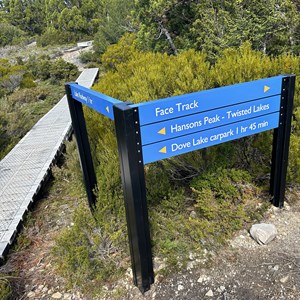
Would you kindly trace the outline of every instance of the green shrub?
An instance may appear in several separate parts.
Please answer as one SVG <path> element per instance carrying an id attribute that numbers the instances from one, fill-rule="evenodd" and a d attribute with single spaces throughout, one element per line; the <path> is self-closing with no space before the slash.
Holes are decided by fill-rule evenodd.
<path id="1" fill-rule="evenodd" d="M 6 94 L 12 93 L 14 90 L 18 88 L 22 80 L 22 79 L 24 72 L 24 66 L 20 65 L 14 65 L 10 64 L 8 60 L 0 58 L 0 97 Z"/>
<path id="2" fill-rule="evenodd" d="M 50 61 L 50 57 L 44 55 L 39 57 L 34 56 L 30 56 L 26 64 L 26 68 L 30 71 L 35 79 L 37 79 L 46 80 L 50 78 L 50 67 L 51 63 Z"/>
<path id="3" fill-rule="evenodd" d="M 289 162 L 288 175 L 287 177 L 289 182 L 295 182 L 299 183 L 300 181 L 300 136 L 298 135 L 292 134 L 291 136 L 290 143 Z"/>
<path id="4" fill-rule="evenodd" d="M 54 254 L 59 262 L 59 267 L 58 272 L 69 279 L 69 284 L 71 287 L 84 286 L 84 289 L 88 290 L 99 281 L 103 281 L 116 276 L 117 271 L 120 266 L 118 260 L 118 254 L 104 234 L 96 225 L 95 221 L 86 207 L 80 206 L 77 210 L 74 219 L 74 225 L 64 231 L 58 239 L 54 250 Z M 117 254 L 114 258 L 110 257 L 113 253 Z"/>
<path id="5" fill-rule="evenodd" d="M 82 51 L 80 54 L 79 58 L 81 62 L 85 64 L 93 62 L 97 62 L 99 59 L 99 55 L 94 52 L 90 51 Z"/>
<path id="6" fill-rule="evenodd" d="M 99 226 L 108 237 L 110 241 L 116 247 L 127 251 L 127 238 L 125 234 L 126 230 L 125 211 L 123 203 L 123 191 L 122 193 L 118 154 L 113 122 L 112 122 L 91 109 L 85 108 L 87 126 L 92 149 L 97 178 L 98 187 L 97 194 L 97 208 L 95 213 L 95 217 Z"/>
<path id="7" fill-rule="evenodd" d="M 76 34 L 74 32 L 64 31 L 60 31 L 52 27 L 49 27 L 44 33 L 37 38 L 37 45 L 43 47 L 45 47 L 49 45 L 58 45 L 65 44 L 73 42 L 77 40 Z"/>
<path id="8" fill-rule="evenodd" d="M 35 88 L 36 87 L 33 87 L 29 88 L 24 88 L 21 90 L 19 90 L 7 97 L 9 103 L 10 109 L 9 111 L 11 112 L 25 105 L 25 104 L 36 103 L 42 100 L 45 100 L 50 93 L 49 89 L 45 87 L 41 87 Z"/>
<path id="9" fill-rule="evenodd" d="M 110 71 L 103 77 L 99 83 L 95 85 L 95 89 L 119 99 L 126 101 L 131 101 L 135 103 L 197 91 L 209 88 L 211 83 L 211 79 L 209 75 L 209 64 L 206 62 L 204 54 L 198 53 L 193 50 L 186 51 L 175 57 L 157 53 L 144 53 L 138 52 L 134 48 L 126 50 L 126 55 L 124 60 L 114 55 L 114 46 L 108 47 L 107 55 L 103 56 L 103 65 L 114 69 L 117 71 Z"/>
<path id="10" fill-rule="evenodd" d="M 106 182 L 108 185 L 114 180 L 118 181 L 116 186 L 115 195 L 121 193 L 119 175 L 117 172 L 118 166 L 116 157 L 107 158 L 107 161 L 102 161 L 103 169 L 106 166 L 110 173 L 103 174 L 105 178 L 100 179 L 101 191 L 98 195 L 98 205 L 96 213 L 92 216 L 86 202 L 82 203 L 82 199 L 86 198 L 78 156 L 75 142 L 67 143 L 67 151 L 65 155 L 65 162 L 62 168 L 55 167 L 53 174 L 57 183 L 61 183 L 61 178 L 64 178 L 70 184 L 60 184 L 63 189 L 63 195 L 79 198 L 78 203 L 73 219 L 73 224 L 59 235 L 53 253 L 53 258 L 57 263 L 57 272 L 67 278 L 70 286 L 75 287 L 80 287 L 88 293 L 98 292 L 101 288 L 101 282 L 111 280 L 118 277 L 129 265 L 126 235 L 124 235 L 126 228 L 125 220 L 119 217 L 125 212 L 121 200 L 111 196 L 111 192 L 106 193 L 107 189 L 111 191 L 115 186 L 110 185 L 105 189 Z M 102 172 L 98 171 L 97 175 L 100 176 Z M 123 242 L 120 247 L 120 240 Z M 101 210 L 104 214 L 99 214 Z"/>
<path id="11" fill-rule="evenodd" d="M 266 77 L 272 76 L 272 65 L 271 58 L 258 51 L 251 50 L 251 43 L 245 43 L 239 48 L 230 48 L 224 51 L 220 58 L 216 62 L 214 66 L 211 71 L 214 82 L 214 86 L 223 86 L 243 82 L 249 81 Z"/>
<path id="12" fill-rule="evenodd" d="M 1 98 L 0 105 L 0 118 L 1 122 L 0 133 L 0 159 L 9 152 L 12 147 L 21 139 L 34 124 L 60 100 L 64 92 L 64 86 L 59 87 L 51 85 L 46 85 L 44 86 L 40 86 L 29 88 L 25 88 L 17 90 L 13 93 L 5 97 Z"/>
<path id="13" fill-rule="evenodd" d="M 245 222 L 250 221 L 250 209 L 255 211 L 256 202 L 255 197 L 258 191 L 251 183 L 251 175 L 246 171 L 231 169 L 226 169 L 220 168 L 212 172 L 206 173 L 194 179 L 191 184 L 191 188 L 196 196 L 196 202 L 194 205 L 195 210 L 200 217 L 209 221 L 211 227 L 213 227 L 213 235 L 222 241 L 226 240 L 234 230 L 240 229 Z"/>
<path id="14" fill-rule="evenodd" d="M 8 45 L 14 45 L 23 42 L 26 36 L 25 32 L 18 28 L 6 22 L 1 21 L 0 24 L 1 31 L 0 32 L 0 46 L 2 47 Z"/>
<path id="15" fill-rule="evenodd" d="M 107 48 L 106 52 L 102 55 L 101 60 L 104 67 L 108 70 L 113 69 L 111 70 L 116 70 L 117 66 L 123 63 L 126 63 L 134 59 L 134 58 L 139 52 L 136 47 L 135 42 L 135 35 L 131 34 L 125 34 L 120 40 L 117 44 L 112 45 Z"/>
<path id="16" fill-rule="evenodd" d="M 12 291 L 10 285 L 9 280 L 5 278 L 7 277 L 1 275 L 0 278 L 0 299 L 5 300 L 9 300 L 11 296 Z"/>
<path id="17" fill-rule="evenodd" d="M 22 80 L 20 84 L 20 88 L 29 88 L 36 87 L 36 83 L 34 82 L 32 74 L 28 73 L 25 73 L 23 76 Z"/>
<path id="18" fill-rule="evenodd" d="M 62 81 L 66 82 L 69 81 L 74 81 L 78 75 L 78 68 L 73 64 L 69 63 L 64 60 L 60 58 L 60 59 L 54 61 L 50 66 L 50 75 L 51 81 L 52 83 L 56 83 Z"/>
<path id="19" fill-rule="evenodd" d="M 54 61 L 51 61 L 50 57 L 46 56 L 36 57 L 31 56 L 28 61 L 26 65 L 27 69 L 30 71 L 35 79 L 39 79 L 45 81 L 50 79 L 51 84 L 56 84 L 75 80 L 78 75 L 78 69 L 75 65 L 65 61 L 61 58 Z"/>

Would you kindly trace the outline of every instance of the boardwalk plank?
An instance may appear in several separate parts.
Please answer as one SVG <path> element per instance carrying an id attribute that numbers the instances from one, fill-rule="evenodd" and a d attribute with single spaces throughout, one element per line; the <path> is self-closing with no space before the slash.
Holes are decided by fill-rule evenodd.
<path id="1" fill-rule="evenodd" d="M 33 127 L 7 155 L 0 162 L 0 257 L 2 260 L 7 253 L 9 246 L 15 238 L 18 228 L 35 196 L 39 191 L 43 182 L 47 178 L 48 173 L 56 158 L 65 140 L 68 136 L 71 130 L 71 121 L 66 96 L 64 96 L 53 108 L 36 123 Z M 80 85 L 91 87 L 97 76 L 98 72 L 97 68 L 83 70 L 77 81 Z"/>

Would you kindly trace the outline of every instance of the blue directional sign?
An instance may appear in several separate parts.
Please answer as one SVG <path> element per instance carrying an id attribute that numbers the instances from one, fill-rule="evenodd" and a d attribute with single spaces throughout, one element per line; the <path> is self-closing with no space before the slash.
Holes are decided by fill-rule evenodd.
<path id="1" fill-rule="evenodd" d="M 113 106 L 116 104 L 121 103 L 121 101 L 100 93 L 79 85 L 77 84 L 70 84 L 71 91 L 72 93 L 72 97 L 76 100 L 86 105 L 91 108 L 108 117 L 114 121 Z"/>
<path id="2" fill-rule="evenodd" d="M 211 146 L 234 140 L 240 138 L 248 136 L 278 127 L 279 119 L 279 112 L 269 114 L 255 118 L 246 120 L 215 128 L 195 133 L 164 141 L 152 144 L 142 146 L 144 163 L 145 164 L 182 154 Z"/>
<path id="3" fill-rule="evenodd" d="M 169 120 L 147 125 L 141 126 L 141 133 L 142 145 L 145 145 L 193 133 L 228 124 L 271 113 L 276 112 L 280 110 L 280 95 L 275 96 L 253 101 L 218 109 L 216 109 L 179 118 Z"/>
<path id="4" fill-rule="evenodd" d="M 144 125 L 158 122 L 202 112 L 245 102 L 277 95 L 281 95 L 281 88 L 283 76 L 279 76 L 253 81 L 214 89 L 178 96 L 133 105 L 130 107 L 139 107 L 140 125 Z"/>
<path id="5" fill-rule="evenodd" d="M 278 127 L 282 85 L 282 81 L 285 75 L 268 78 L 219 88 L 158 100 L 128 106 L 138 110 L 139 118 L 137 133 L 140 133 L 143 158 L 145 164 L 166 158 L 215 145 Z M 73 98 L 90 107 L 113 120 L 113 106 L 123 102 L 76 84 L 71 84 L 70 87 Z"/>

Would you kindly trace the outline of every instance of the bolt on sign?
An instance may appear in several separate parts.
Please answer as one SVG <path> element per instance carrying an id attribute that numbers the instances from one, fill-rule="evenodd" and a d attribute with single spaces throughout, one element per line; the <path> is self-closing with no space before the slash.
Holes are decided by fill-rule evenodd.
<path id="1" fill-rule="evenodd" d="M 273 144 L 270 189 L 273 205 L 280 207 L 284 205 L 285 186 L 289 149 L 295 81 L 295 75 L 282 75 L 178 96 L 136 104 L 129 104 L 78 85 L 74 83 L 66 84 L 66 90 L 73 127 L 77 142 L 88 199 L 91 210 L 95 207 L 96 198 L 93 192 L 96 187 L 96 180 L 82 107 L 82 103 L 114 121 L 116 130 L 121 169 L 121 173 L 127 219 L 127 223 L 134 284 L 139 287 L 142 293 L 150 289 L 150 285 L 154 282 L 154 278 L 145 185 L 144 165 L 153 162 L 256 134 L 269 130 L 273 130 Z"/>

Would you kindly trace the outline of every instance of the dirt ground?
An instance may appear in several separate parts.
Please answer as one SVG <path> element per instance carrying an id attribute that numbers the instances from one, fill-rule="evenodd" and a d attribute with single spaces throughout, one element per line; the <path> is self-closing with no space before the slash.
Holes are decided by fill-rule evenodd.
<path id="1" fill-rule="evenodd" d="M 192 258 L 185 270 L 166 278 L 157 278 L 156 282 L 143 298 L 134 289 L 130 291 L 120 299 L 155 299 L 159 300 L 180 299 L 209 299 L 232 300 L 252 300 L 260 299 L 264 300 L 295 299 L 300 299 L 300 220 L 299 216 L 300 208 L 300 202 L 298 201 L 290 205 L 286 202 L 284 209 L 271 208 L 262 222 L 274 224 L 278 232 L 277 238 L 269 244 L 261 246 L 254 241 L 246 230 L 240 231 L 229 245 L 216 254 L 208 253 L 210 262 L 208 268 L 205 259 L 197 262 Z"/>
<path id="2" fill-rule="evenodd" d="M 267 245 L 261 246 L 254 241 L 246 230 L 238 232 L 235 238 L 229 241 L 229 245 L 217 253 L 207 252 L 205 258 L 197 259 L 192 253 L 186 268 L 178 273 L 174 273 L 168 276 L 157 275 L 150 291 L 142 295 L 137 288 L 133 286 L 130 269 L 124 278 L 106 287 L 107 292 L 97 299 L 130 299 L 135 300 L 142 299 L 146 300 L 155 299 L 159 300 L 182 299 L 220 299 L 224 300 L 285 299 L 300 299 L 300 220 L 299 216 L 300 208 L 300 201 L 294 201 L 290 205 L 287 201 L 283 209 L 271 208 L 262 222 L 275 224 L 278 232 L 277 238 Z M 79 293 L 76 289 L 68 290 L 62 278 L 57 275 L 51 261 L 50 251 L 54 243 L 53 239 L 60 228 L 72 225 L 70 218 L 70 204 L 56 200 L 56 195 L 52 193 L 42 198 L 35 208 L 32 217 L 35 221 L 24 229 L 25 237 L 30 237 L 30 245 L 10 255 L 7 263 L 0 268 L 1 274 L 19 274 L 13 281 L 14 299 L 96 299 L 87 297 Z M 157 269 L 163 268 L 163 263 L 155 258 L 154 262 Z M 24 235 L 20 242 L 27 243 Z"/>
<path id="3" fill-rule="evenodd" d="M 287 203 L 284 209 L 280 210 L 275 208 L 271 210 L 264 222 L 271 223 L 275 225 L 278 231 L 276 239 L 269 244 L 264 246 L 260 246 L 251 238 L 246 230 L 238 233 L 236 237 L 230 242 L 230 246 L 213 257 L 213 263 L 209 269 L 205 269 L 197 266 L 180 274 L 176 274 L 157 285 L 144 299 L 221 299 L 225 300 L 258 299 L 300 299 L 300 221 L 299 214 L 300 208 L 299 201 L 290 207 Z"/>

